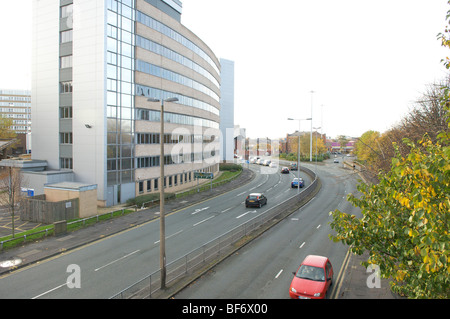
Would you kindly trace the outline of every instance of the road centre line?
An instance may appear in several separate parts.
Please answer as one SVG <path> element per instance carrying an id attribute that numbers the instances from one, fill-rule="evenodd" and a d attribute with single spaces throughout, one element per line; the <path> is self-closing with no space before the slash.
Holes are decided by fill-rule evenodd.
<path id="1" fill-rule="evenodd" d="M 214 215 L 212 216 L 211 216 L 193 225 L 194 227 L 204 222 L 206 222 L 206 221 L 215 217 L 215 215 Z"/>
<path id="2" fill-rule="evenodd" d="M 232 209 L 234 207 L 231 207 L 222 211 L 220 212 L 223 213 L 224 213 Z"/>
<path id="3" fill-rule="evenodd" d="M 166 237 L 166 239 L 168 239 L 181 233 L 182 232 L 184 231 L 182 230 L 179 231 L 171 235 Z M 153 243 L 156 244 L 160 242 L 160 240 L 159 240 L 155 242 Z"/>
<path id="4" fill-rule="evenodd" d="M 304 242 L 300 245 L 299 249 L 300 249 L 304 246 L 306 242 Z"/>
<path id="5" fill-rule="evenodd" d="M 238 219 L 250 213 L 251 212 L 247 212 L 245 213 L 240 215 L 235 218 Z"/>
<path id="6" fill-rule="evenodd" d="M 209 209 L 209 207 L 205 207 L 203 208 L 197 209 L 192 213 L 190 214 L 194 215 L 202 211 Z"/>
<path id="7" fill-rule="evenodd" d="M 278 278 L 281 274 L 283 271 L 283 269 L 281 269 L 275 277 L 275 279 L 279 279 Z"/>
<path id="8" fill-rule="evenodd" d="M 244 191 L 244 192 L 237 194 L 236 197 L 241 196 L 247 193 L 247 191 Z"/>
<path id="9" fill-rule="evenodd" d="M 36 299 L 51 292 L 56 290 L 62 287 L 67 285 L 67 282 L 63 284 L 47 291 L 39 295 L 32 298 L 30 299 Z"/>
<path id="10" fill-rule="evenodd" d="M 141 250 L 137 250 L 133 252 L 124 256 L 109 263 L 98 268 L 94 270 L 95 272 L 106 267 L 115 263 L 132 255 L 140 251 Z"/>

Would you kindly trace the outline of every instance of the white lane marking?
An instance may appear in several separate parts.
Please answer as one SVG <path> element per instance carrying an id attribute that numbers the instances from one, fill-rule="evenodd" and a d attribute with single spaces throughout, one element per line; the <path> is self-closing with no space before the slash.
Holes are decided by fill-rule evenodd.
<path id="1" fill-rule="evenodd" d="M 182 232 L 184 231 L 182 230 L 179 231 L 171 235 L 166 237 L 166 239 L 168 239 L 181 233 Z M 153 243 L 156 244 L 160 242 L 160 240 L 159 240 L 155 242 Z"/>
<path id="2" fill-rule="evenodd" d="M 213 218 L 216 216 L 211 216 L 193 225 L 194 227 L 202 223 L 207 221 L 208 220 Z"/>
<path id="3" fill-rule="evenodd" d="M 283 271 L 283 269 L 281 269 L 275 277 L 275 279 L 279 279 L 278 278 L 281 274 Z"/>
<path id="4" fill-rule="evenodd" d="M 321 226 L 320 223 L 317 227 L 318 230 Z"/>
<path id="5" fill-rule="evenodd" d="M 247 212 L 245 213 L 240 215 L 236 217 L 238 219 L 250 213 L 251 212 Z"/>
<path id="6" fill-rule="evenodd" d="M 305 244 L 305 242 L 304 242 L 300 245 L 299 249 L 301 249 Z"/>
<path id="7" fill-rule="evenodd" d="M 124 256 L 109 263 L 98 268 L 94 270 L 95 272 L 106 267 L 111 265 L 123 259 L 127 258 L 132 255 L 135 254 L 141 250 L 137 250 Z"/>
<path id="8" fill-rule="evenodd" d="M 58 289 L 62 287 L 67 285 L 67 282 L 63 284 L 47 291 L 32 298 L 32 299 L 36 299 Z"/>
<path id="9" fill-rule="evenodd" d="M 222 211 L 220 212 L 223 213 L 224 213 L 232 209 L 234 207 L 231 207 Z"/>
<path id="10" fill-rule="evenodd" d="M 196 209 L 193 213 L 190 214 L 194 215 L 202 211 L 209 209 L 209 207 L 205 207 L 205 208 Z"/>

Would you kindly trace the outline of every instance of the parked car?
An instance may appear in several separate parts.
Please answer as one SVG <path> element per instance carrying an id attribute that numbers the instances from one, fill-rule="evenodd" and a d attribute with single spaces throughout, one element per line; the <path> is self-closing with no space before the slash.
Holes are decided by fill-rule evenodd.
<path id="1" fill-rule="evenodd" d="M 322 299 L 326 297 L 330 287 L 332 285 L 333 269 L 330 261 L 327 257 L 312 255 L 308 255 L 301 264 L 297 271 L 293 273 L 294 277 L 289 288 L 289 294 L 292 299 Z"/>
<path id="2" fill-rule="evenodd" d="M 298 187 L 302 188 L 304 186 L 304 182 L 302 178 L 294 178 L 292 182 L 291 183 L 291 188 L 298 188 Z"/>
<path id="3" fill-rule="evenodd" d="M 295 171 L 299 170 L 298 169 L 297 163 L 292 163 L 290 166 L 290 170 Z"/>
<path id="4" fill-rule="evenodd" d="M 261 208 L 262 206 L 267 204 L 267 197 L 261 193 L 252 193 L 248 195 L 245 201 L 245 206 L 248 207 L 255 206 Z"/>
<path id="5" fill-rule="evenodd" d="M 334 161 L 334 163 L 339 163 L 339 160 L 335 158 Z"/>
<path id="6" fill-rule="evenodd" d="M 275 162 L 271 162 L 269 165 L 269 167 L 274 168 L 278 167 L 277 166 L 277 164 Z"/>
<path id="7" fill-rule="evenodd" d="M 281 173 L 285 174 L 289 174 L 289 168 L 288 167 L 284 167 L 281 169 Z"/>
<path id="8" fill-rule="evenodd" d="M 269 166 L 271 162 L 271 160 L 265 160 L 263 164 L 265 166 Z"/>

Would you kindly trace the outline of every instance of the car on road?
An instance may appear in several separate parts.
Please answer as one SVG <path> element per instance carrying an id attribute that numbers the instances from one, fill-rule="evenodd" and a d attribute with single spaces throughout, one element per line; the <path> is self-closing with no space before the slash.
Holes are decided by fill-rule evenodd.
<path id="1" fill-rule="evenodd" d="M 297 171 L 298 169 L 297 163 L 292 163 L 290 166 L 290 170 L 293 171 Z"/>
<path id="2" fill-rule="evenodd" d="M 284 167 L 281 169 L 281 173 L 284 174 L 289 174 L 289 168 L 288 167 Z"/>
<path id="3" fill-rule="evenodd" d="M 326 297 L 330 287 L 332 285 L 333 269 L 330 260 L 326 257 L 314 255 L 308 255 L 303 261 L 296 272 L 293 272 L 294 276 L 289 289 L 290 298 L 295 299 L 322 299 Z"/>
<path id="4" fill-rule="evenodd" d="M 294 178 L 292 182 L 291 183 L 291 188 L 298 188 L 298 187 L 302 188 L 304 186 L 304 182 L 302 178 Z"/>
<path id="5" fill-rule="evenodd" d="M 245 201 L 245 206 L 248 207 L 255 206 L 261 208 L 262 206 L 267 204 L 267 198 L 264 194 L 260 193 L 252 193 L 248 195 Z"/>
<path id="6" fill-rule="evenodd" d="M 334 159 L 334 163 L 339 163 L 339 160 L 338 159 Z"/>

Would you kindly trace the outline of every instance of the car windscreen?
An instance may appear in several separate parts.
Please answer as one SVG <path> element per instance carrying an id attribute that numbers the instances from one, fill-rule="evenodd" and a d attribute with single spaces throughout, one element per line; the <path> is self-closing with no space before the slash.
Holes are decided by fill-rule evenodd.
<path id="1" fill-rule="evenodd" d="M 255 200 L 260 198 L 257 196 L 251 195 L 248 197 L 250 200 Z"/>
<path id="2" fill-rule="evenodd" d="M 312 280 L 317 281 L 321 281 L 321 282 L 325 281 L 325 274 L 324 269 L 317 267 L 312 266 L 302 265 L 296 275 L 296 277 L 304 279 Z"/>

